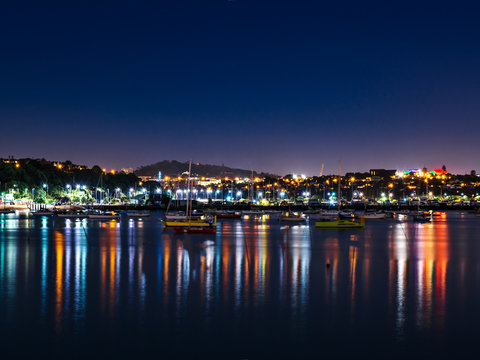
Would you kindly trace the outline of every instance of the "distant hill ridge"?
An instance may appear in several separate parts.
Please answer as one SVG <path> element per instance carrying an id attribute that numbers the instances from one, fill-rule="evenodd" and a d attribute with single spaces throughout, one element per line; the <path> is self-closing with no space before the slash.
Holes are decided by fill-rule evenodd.
<path id="1" fill-rule="evenodd" d="M 164 176 L 178 176 L 188 171 L 189 162 L 181 162 L 174 160 L 171 161 L 165 160 L 152 164 L 139 167 L 134 173 L 138 176 L 157 176 L 159 171 Z M 238 169 L 220 165 L 203 164 L 197 163 L 192 163 L 192 175 L 195 175 L 205 177 L 251 177 L 252 173 L 252 170 Z M 265 176 L 271 174 L 262 173 L 258 173 L 254 171 L 254 176 Z"/>

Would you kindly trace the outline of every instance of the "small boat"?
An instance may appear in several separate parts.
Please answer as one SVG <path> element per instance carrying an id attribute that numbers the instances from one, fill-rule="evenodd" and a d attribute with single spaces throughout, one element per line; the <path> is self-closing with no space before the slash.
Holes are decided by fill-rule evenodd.
<path id="1" fill-rule="evenodd" d="M 422 223 L 426 223 L 431 221 L 431 218 L 423 216 L 414 216 L 413 221 Z"/>
<path id="2" fill-rule="evenodd" d="M 15 213 L 15 210 L 11 209 L 0 209 L 0 214 L 6 214 Z"/>
<path id="3" fill-rule="evenodd" d="M 237 219 L 241 218 L 242 214 L 241 213 L 225 211 L 219 211 L 221 212 L 216 212 L 215 214 L 218 220 L 219 219 Z"/>
<path id="4" fill-rule="evenodd" d="M 384 213 L 368 213 L 368 212 L 363 215 L 363 217 L 366 219 L 384 219 L 386 218 L 386 214 Z"/>
<path id="5" fill-rule="evenodd" d="M 326 221 L 316 222 L 315 225 L 316 228 L 337 229 L 346 228 L 363 228 L 365 225 L 365 219 L 361 216 L 360 221 L 346 220 L 343 219 L 330 221 Z"/>
<path id="6" fill-rule="evenodd" d="M 323 210 L 319 212 L 321 213 L 320 214 L 331 216 L 338 217 L 339 211 L 337 210 Z"/>
<path id="7" fill-rule="evenodd" d="M 88 214 L 81 212 L 66 212 L 64 213 L 60 213 L 56 214 L 57 217 L 62 218 L 87 218 L 88 216 Z"/>
<path id="8" fill-rule="evenodd" d="M 286 212 L 286 213 L 279 215 L 278 219 L 281 221 L 287 221 L 302 222 L 306 221 L 306 218 L 302 217 L 302 215 L 300 214 L 296 214 L 292 212 Z"/>
<path id="9" fill-rule="evenodd" d="M 242 213 L 242 215 L 263 215 L 265 214 L 264 211 L 258 210 L 243 210 Z"/>
<path id="10" fill-rule="evenodd" d="M 103 213 L 94 213 L 88 214 L 88 218 L 94 220 L 105 220 L 120 219 L 120 215 L 118 213 L 110 212 L 107 212 Z"/>
<path id="11" fill-rule="evenodd" d="M 31 211 L 31 215 L 36 216 L 51 216 L 55 214 L 53 211 L 44 209 L 46 210 L 40 210 L 32 212 Z"/>

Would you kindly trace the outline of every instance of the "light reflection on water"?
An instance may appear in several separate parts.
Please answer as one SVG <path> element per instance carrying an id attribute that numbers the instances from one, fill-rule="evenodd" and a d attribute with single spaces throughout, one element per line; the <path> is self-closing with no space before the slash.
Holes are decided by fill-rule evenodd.
<path id="1" fill-rule="evenodd" d="M 480 318 L 480 312 L 471 308 L 473 300 L 480 300 L 479 291 L 470 285 L 478 283 L 478 258 L 473 254 L 480 249 L 475 240 L 480 227 L 477 220 L 462 214 L 451 213 L 427 224 L 390 220 L 367 223 L 366 230 L 317 230 L 311 224 L 285 225 L 274 219 L 253 217 L 219 222 L 217 235 L 177 235 L 161 228 L 157 215 L 143 220 L 97 221 L 26 217 L 14 214 L 0 218 L 0 309 L 4 315 L 0 320 L 0 329 L 4 334 L 15 323 L 35 323 L 31 331 L 46 332 L 39 337 L 45 342 L 82 342 L 99 332 L 105 333 L 111 341 L 121 341 L 126 334 L 141 343 L 146 332 L 162 334 L 171 329 L 180 334 L 196 329 L 210 335 L 236 337 L 254 342 L 259 333 L 272 344 L 313 338 L 319 323 L 329 328 L 326 338 L 341 334 L 348 340 L 351 333 L 360 333 L 360 338 L 371 340 L 375 334 L 391 344 L 406 343 L 425 336 L 441 342 L 452 329 L 459 330 L 468 318 Z M 229 338 L 219 342 L 234 341 Z"/>

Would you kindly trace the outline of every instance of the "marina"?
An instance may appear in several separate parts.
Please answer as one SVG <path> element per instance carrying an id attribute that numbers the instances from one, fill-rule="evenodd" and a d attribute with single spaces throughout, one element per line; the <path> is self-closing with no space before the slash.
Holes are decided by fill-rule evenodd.
<path id="1" fill-rule="evenodd" d="M 476 303 L 480 300 L 479 288 L 471 285 L 480 281 L 474 269 L 479 265 L 477 235 L 480 230 L 480 218 L 466 212 L 441 212 L 426 224 L 413 222 L 413 216 L 399 214 L 387 219 L 365 220 L 364 229 L 317 228 L 315 220 L 296 224 L 281 223 L 277 214 L 253 216 L 247 213 L 240 219 L 218 219 L 214 232 L 176 231 L 162 225 L 163 212 L 151 212 L 148 217 L 133 219 L 123 216 L 118 219 L 73 219 L 54 216 L 35 216 L 18 211 L 14 214 L 0 214 L 0 285 L 4 294 L 0 299 L 0 307 L 9 311 L 0 321 L 1 344 L 5 348 L 16 347 L 28 324 L 28 334 L 35 334 L 40 347 L 15 349 L 23 355 L 45 354 L 52 346 L 61 353 L 74 346 L 78 356 L 146 354 L 159 346 L 166 356 L 199 354 L 216 358 L 228 358 L 276 356 L 313 356 L 321 345 L 323 353 L 339 356 L 366 354 L 379 358 L 407 350 L 427 354 L 468 353 L 478 332 L 474 325 L 480 316 Z M 178 337 L 188 339 L 189 347 L 179 346 Z M 29 288 L 29 296 L 24 298 L 22 290 Z M 87 349 L 80 346 L 87 340 L 91 345 Z M 451 280 L 462 277 L 462 282 Z"/>

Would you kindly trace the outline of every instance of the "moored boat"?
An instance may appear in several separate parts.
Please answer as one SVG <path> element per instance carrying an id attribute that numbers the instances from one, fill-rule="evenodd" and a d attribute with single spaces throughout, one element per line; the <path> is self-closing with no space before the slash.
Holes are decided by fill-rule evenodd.
<path id="1" fill-rule="evenodd" d="M 57 217 L 62 218 L 87 218 L 88 216 L 88 214 L 81 212 L 66 212 L 64 213 L 60 213 L 56 214 Z"/>
<path id="2" fill-rule="evenodd" d="M 430 222 L 431 220 L 431 218 L 423 216 L 414 216 L 413 221 L 423 223 Z"/>
<path id="3" fill-rule="evenodd" d="M 11 209 L 0 209 L 0 214 L 6 214 L 15 213 L 15 210 Z"/>
<path id="4" fill-rule="evenodd" d="M 94 213 L 88 214 L 88 218 L 94 220 L 105 220 L 120 219 L 120 215 L 118 213 L 110 212 L 107 212 L 103 213 Z"/>
<path id="5" fill-rule="evenodd" d="M 166 227 L 178 228 L 181 227 L 187 228 L 192 227 L 211 227 L 213 222 L 209 221 L 200 219 L 186 219 L 184 220 L 162 220 L 163 225 Z"/>
<path id="6" fill-rule="evenodd" d="M 315 225 L 316 228 L 337 229 L 344 228 L 363 228 L 365 225 L 365 219 L 361 216 L 360 221 L 346 220 L 343 219 L 331 221 L 326 221 L 316 222 Z"/>
<path id="7" fill-rule="evenodd" d="M 363 217 L 366 219 L 384 219 L 386 218 L 386 214 L 384 213 L 368 213 L 368 212 L 363 215 Z"/>
<path id="8" fill-rule="evenodd" d="M 32 212 L 31 211 L 31 215 L 36 216 L 51 216 L 55 214 L 53 211 L 45 209 L 46 210 L 40 210 Z"/>
<path id="9" fill-rule="evenodd" d="M 242 214 L 237 212 L 221 211 L 215 213 L 217 219 L 237 219 L 241 218 Z"/>
<path id="10" fill-rule="evenodd" d="M 287 221 L 302 222 L 306 221 L 306 218 L 302 217 L 302 215 L 300 214 L 296 214 L 292 212 L 286 212 L 286 213 L 279 215 L 279 220 L 282 221 Z"/>
<path id="11" fill-rule="evenodd" d="M 150 213 L 138 212 L 127 212 L 126 214 L 128 218 L 140 218 L 149 217 L 150 215 Z"/>

